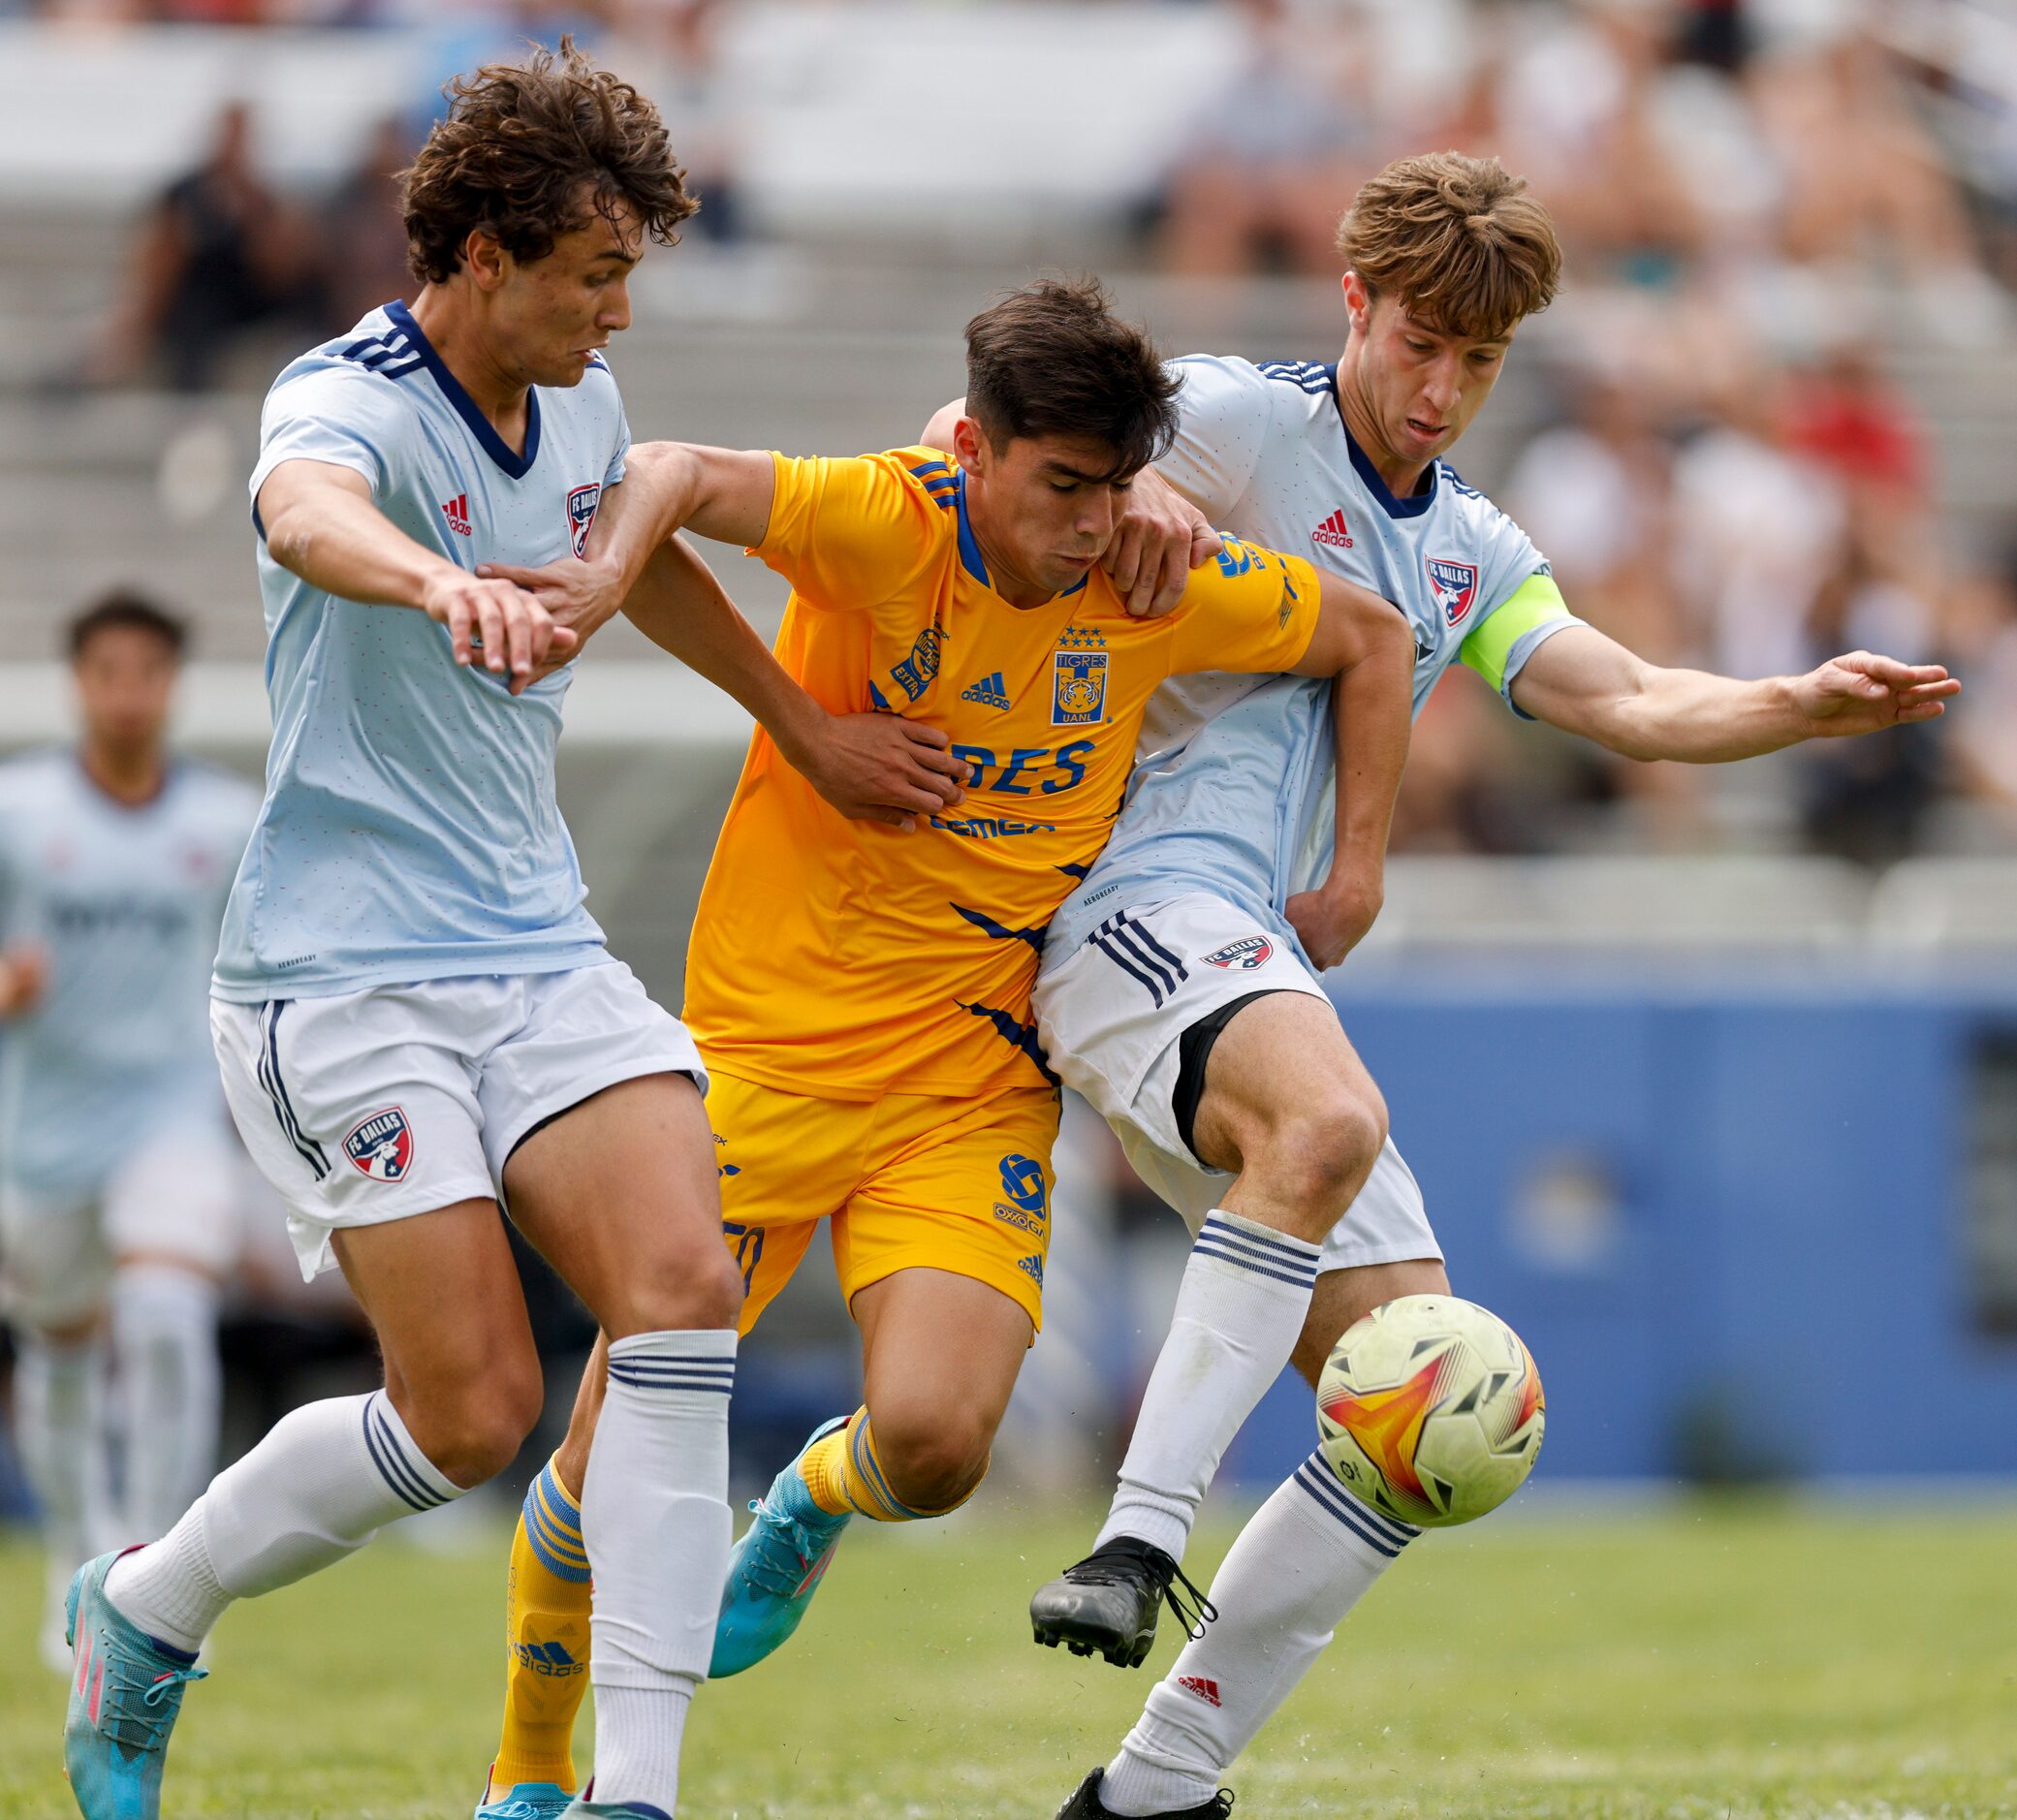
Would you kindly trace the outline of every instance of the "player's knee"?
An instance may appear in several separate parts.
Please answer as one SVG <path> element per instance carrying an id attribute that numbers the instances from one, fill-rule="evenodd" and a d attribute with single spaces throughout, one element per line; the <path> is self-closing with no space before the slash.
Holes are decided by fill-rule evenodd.
<path id="1" fill-rule="evenodd" d="M 886 1424 L 882 1413 L 872 1416 L 877 1459 L 896 1497 L 913 1511 L 931 1513 L 946 1511 L 964 1500 L 978 1486 L 988 1471 L 994 1426 L 966 1411 L 929 1416 L 921 1411 L 908 1419 L 899 1414 Z"/>
<path id="2" fill-rule="evenodd" d="M 1387 1113 L 1381 1099 L 1341 1088 L 1318 1089 L 1294 1108 L 1287 1108 L 1272 1122 L 1256 1160 L 1278 1201 L 1298 1210 L 1297 1235 L 1313 1240 L 1322 1239 L 1344 1212 L 1370 1174 L 1387 1138 Z"/>
<path id="3" fill-rule="evenodd" d="M 488 1481 L 510 1465 L 541 1417 L 545 1394 L 536 1359 L 528 1365 L 515 1360 L 499 1364 L 493 1370 L 434 1387 L 420 1407 L 400 1411 L 417 1445 L 435 1468 L 465 1490 Z"/>
<path id="4" fill-rule="evenodd" d="M 616 1307 L 603 1314 L 603 1327 L 613 1339 L 639 1334 L 736 1328 L 741 1317 L 744 1285 L 732 1258 L 717 1241 L 709 1241 L 670 1254 L 647 1267 L 641 1265 L 623 1284 Z"/>

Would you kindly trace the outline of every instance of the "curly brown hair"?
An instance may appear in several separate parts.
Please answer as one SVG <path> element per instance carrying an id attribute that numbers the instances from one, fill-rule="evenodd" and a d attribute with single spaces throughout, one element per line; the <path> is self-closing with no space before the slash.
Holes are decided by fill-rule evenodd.
<path id="1" fill-rule="evenodd" d="M 1401 159 L 1363 185 L 1339 229 L 1337 246 L 1345 263 L 1374 294 L 1391 293 L 1426 327 L 1481 340 L 1507 336 L 1524 317 L 1546 307 L 1559 288 L 1561 255 L 1548 211 L 1499 162 L 1448 151 Z"/>
<path id="2" fill-rule="evenodd" d="M 550 256 L 558 237 L 627 202 L 654 241 L 675 243 L 677 227 L 700 206 L 686 188 L 657 108 L 633 86 L 595 65 L 564 36 L 557 50 L 537 47 L 520 65 L 490 64 L 445 85 L 450 107 L 401 178 L 409 268 L 421 282 L 444 282 L 460 267 L 462 245 L 472 231 L 488 233 L 520 263 Z"/>

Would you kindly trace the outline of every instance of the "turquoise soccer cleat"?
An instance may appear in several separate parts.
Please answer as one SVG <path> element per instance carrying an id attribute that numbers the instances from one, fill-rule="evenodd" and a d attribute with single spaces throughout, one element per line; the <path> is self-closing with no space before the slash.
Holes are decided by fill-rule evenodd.
<path id="1" fill-rule="evenodd" d="M 474 1810 L 473 1820 L 556 1820 L 573 1810 L 574 1797 L 554 1784 L 542 1782 L 517 1784 L 493 1797 L 487 1783 L 485 1799 Z"/>
<path id="2" fill-rule="evenodd" d="M 775 1650 L 795 1632 L 828 1566 L 850 1513 L 831 1514 L 818 1508 L 798 1467 L 805 1451 L 849 1421 L 844 1416 L 820 1425 L 799 1455 L 773 1481 L 767 1497 L 751 1503 L 756 1518 L 732 1553 L 709 1673 L 713 1679 L 744 1672 Z"/>
<path id="3" fill-rule="evenodd" d="M 66 1773 L 84 1820 L 157 1820 L 167 1742 L 180 1709 L 186 1684 L 206 1675 L 187 1653 L 167 1647 L 135 1627 L 105 1598 L 104 1584 L 110 1568 L 126 1551 L 113 1551 L 86 1563 L 72 1580 L 65 1608 L 75 1661 L 64 1732 Z"/>

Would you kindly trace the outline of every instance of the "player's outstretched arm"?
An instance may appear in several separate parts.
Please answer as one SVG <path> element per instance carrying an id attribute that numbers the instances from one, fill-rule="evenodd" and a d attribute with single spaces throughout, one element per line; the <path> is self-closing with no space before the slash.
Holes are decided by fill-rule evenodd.
<path id="1" fill-rule="evenodd" d="M 1318 969 L 1338 965 L 1370 929 L 1383 904 L 1385 853 L 1411 730 L 1414 642 L 1406 618 L 1391 601 L 1324 573 L 1317 626 L 1298 670 L 1302 675 L 1334 675 L 1337 787 L 1334 862 L 1323 884 L 1288 898 L 1283 912 Z"/>
<path id="2" fill-rule="evenodd" d="M 1804 675 L 1747 680 L 1651 665 L 1593 628 L 1575 624 L 1554 635 L 1533 651 L 1512 683 L 1512 698 L 1522 711 L 1633 759 L 1713 763 L 1744 760 L 1813 738 L 1850 737 L 1938 717 L 1962 684 L 1938 665 L 1907 665 L 1890 657 L 1857 651 L 1833 659 Z"/>
<path id="3" fill-rule="evenodd" d="M 842 815 L 912 829 L 918 814 L 932 814 L 962 800 L 967 766 L 951 755 L 947 734 L 892 714 L 831 714 L 792 678 L 735 607 L 704 561 L 677 535 L 653 549 L 625 602 L 625 613 L 647 637 L 737 700 L 765 729 L 786 760 Z"/>
<path id="4" fill-rule="evenodd" d="M 774 491 L 774 464 L 770 454 L 660 442 L 634 445 L 626 455 L 624 480 L 604 491 L 581 559 L 569 556 L 536 569 L 505 564 L 479 564 L 478 576 L 509 581 L 535 594 L 556 624 L 570 629 L 582 644 L 621 610 L 649 559 L 683 524 L 732 543 L 758 544 L 768 527 Z"/>
<path id="5" fill-rule="evenodd" d="M 423 611 L 450 631 L 456 662 L 469 666 L 480 648 L 485 667 L 498 675 L 510 675 L 513 693 L 522 690 L 549 659 L 562 660 L 576 647 L 575 634 L 554 624 L 541 602 L 509 581 L 472 576 L 397 529 L 374 505 L 369 482 L 359 472 L 337 464 L 299 458 L 278 463 L 260 487 L 256 503 L 269 555 L 312 586 L 348 601 Z"/>

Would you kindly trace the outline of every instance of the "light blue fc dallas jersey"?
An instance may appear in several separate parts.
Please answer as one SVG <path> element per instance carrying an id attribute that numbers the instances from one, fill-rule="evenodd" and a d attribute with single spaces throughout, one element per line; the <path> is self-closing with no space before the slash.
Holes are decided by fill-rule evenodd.
<path id="1" fill-rule="evenodd" d="M 554 800 L 554 757 L 571 672 L 563 669 L 516 697 L 482 666 L 457 667 L 447 630 L 417 611 L 353 603 L 313 588 L 272 560 L 261 536 L 257 559 L 268 638 L 266 673 L 274 727 L 265 802 L 227 910 L 212 989 L 233 1002 L 331 994 L 382 984 L 482 974 L 559 971 L 602 960 L 602 932 L 587 913 L 575 851 Z M 300 457 L 355 469 L 369 483 L 374 505 L 407 535 L 468 570 L 487 560 L 537 566 L 582 551 L 602 489 L 620 481 L 630 437 L 614 378 L 598 358 L 576 389 L 533 389 L 522 455 L 504 443 L 443 363 L 405 306 L 394 301 L 286 367 L 267 398 L 252 497 L 278 464 Z"/>
<path id="2" fill-rule="evenodd" d="M 0 766 L 0 944 L 27 943 L 43 951 L 48 972 L 40 1001 L 0 1032 L 0 1176 L 37 1192 L 89 1198 L 135 1145 L 176 1117 L 222 1118 L 221 1093 L 207 1029 L 206 988 L 224 901 L 259 806 L 259 793 L 236 775 L 183 760 L 173 764 L 160 795 L 142 806 L 123 806 L 92 783 L 73 750 L 39 751 Z"/>
<path id="3" fill-rule="evenodd" d="M 1397 499 L 1348 434 L 1336 396 L 1333 366 L 1193 355 L 1172 363 L 1182 377 L 1180 436 L 1159 471 L 1197 501 L 1213 524 L 1254 544 L 1292 552 L 1397 602 L 1415 637 L 1414 710 L 1418 714 L 1442 673 L 1460 656 L 1486 675 L 1510 705 L 1511 681 L 1540 642 L 1576 621 L 1560 603 L 1540 553 L 1506 515 L 1438 460 L 1413 495 Z M 1171 678 L 1150 703 L 1123 810 L 1103 855 L 1051 926 L 1049 953 L 1065 955 L 1117 907 L 1206 890 L 1236 903 L 1293 945 L 1296 937 L 1279 914 L 1287 896 L 1324 877 L 1332 854 L 1335 752 L 1329 679 L 1212 675 Z M 1517 593 L 1518 613 L 1492 623 Z"/>

